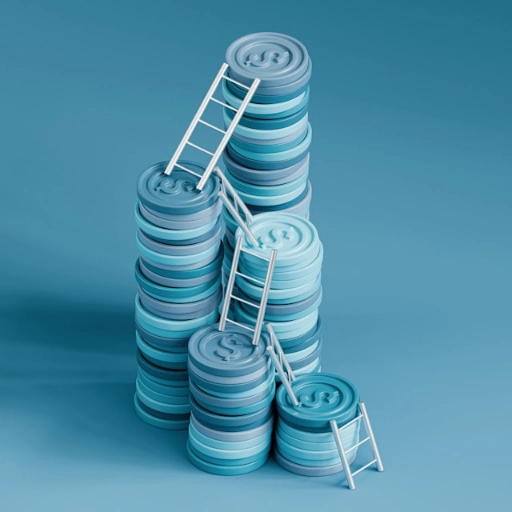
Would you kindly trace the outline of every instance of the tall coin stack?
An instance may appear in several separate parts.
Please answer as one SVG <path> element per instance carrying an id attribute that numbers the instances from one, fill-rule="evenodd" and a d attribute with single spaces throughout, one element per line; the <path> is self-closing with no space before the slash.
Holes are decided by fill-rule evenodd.
<path id="1" fill-rule="evenodd" d="M 312 70 L 311 61 L 304 45 L 292 37 L 276 33 L 263 32 L 244 36 L 231 44 L 226 53 L 226 61 L 229 65 L 229 76 L 238 82 L 248 85 L 257 77 L 261 80 L 257 90 L 240 121 L 224 153 L 227 178 L 253 214 L 272 211 L 293 213 L 308 218 L 312 192 L 309 180 L 309 151 L 312 135 L 311 127 L 308 121 L 309 82 Z M 225 210 L 226 236 L 225 273 L 231 266 L 230 258 L 234 247 L 235 224 L 229 213 Z M 223 95 L 227 104 L 239 108 L 245 91 L 227 80 L 223 85 Z M 234 116 L 234 111 L 224 107 L 224 122 L 227 127 Z"/>
<path id="2" fill-rule="evenodd" d="M 256 215 L 250 228 L 260 247 L 253 247 L 240 228 L 236 231 L 236 236 L 244 236 L 242 247 L 251 252 L 241 251 L 239 263 L 240 272 L 250 278 L 250 280 L 241 275 L 236 275 L 237 293 L 243 301 L 236 301 L 234 308 L 236 321 L 255 326 L 258 310 L 250 304 L 260 304 L 263 292 L 263 286 L 254 281 L 264 282 L 268 268 L 263 261 L 252 253 L 268 258 L 272 249 L 278 250 L 266 306 L 264 319 L 271 324 L 294 373 L 298 375 L 321 371 L 321 352 L 322 344 L 320 319 L 318 309 L 322 301 L 321 271 L 323 255 L 323 249 L 316 229 L 312 223 L 300 216 L 287 213 L 272 212 Z"/>
<path id="3" fill-rule="evenodd" d="M 274 378 L 274 368 L 266 350 L 269 339 L 264 333 L 261 337 L 258 345 L 252 345 L 252 335 L 244 328 L 230 324 L 220 333 L 217 324 L 197 331 L 189 340 L 189 369 L 192 412 L 187 449 L 190 461 L 197 467 L 205 471 L 220 475 L 234 475 L 248 473 L 261 467 L 268 458 L 272 443 L 273 421 L 273 404 L 276 386 Z"/>
<path id="4" fill-rule="evenodd" d="M 190 173 L 175 168 L 170 176 L 163 174 L 168 162 L 162 162 L 144 170 L 137 182 L 138 202 L 134 213 L 138 229 L 136 243 L 140 255 L 136 264 L 135 273 L 138 290 L 135 307 L 138 376 L 136 381 L 135 408 L 140 418 L 155 426 L 168 429 L 186 429 L 189 423 L 190 411 L 189 387 L 187 366 L 189 337 L 198 329 L 215 323 L 218 319 L 218 307 L 222 300 L 221 271 L 223 252 L 221 241 L 222 232 L 221 203 L 218 197 L 219 183 L 215 175 L 210 178 L 201 192 L 196 187 L 198 179 Z M 183 165 L 201 175 L 205 168 L 190 162 L 179 162 Z"/>

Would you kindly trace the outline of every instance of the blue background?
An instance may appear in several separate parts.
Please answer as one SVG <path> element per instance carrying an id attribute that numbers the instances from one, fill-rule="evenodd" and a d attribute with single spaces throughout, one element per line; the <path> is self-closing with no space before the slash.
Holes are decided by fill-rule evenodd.
<path id="1" fill-rule="evenodd" d="M 245 5 L 230 1 L 122 1 L 48 2 L 2 2 L 0 9 L 1 198 L 0 237 L 0 508 L 10 511 L 39 510 L 223 510 L 350 510 L 437 511 L 506 509 L 510 502 L 512 290 L 511 8 L 508 2 L 407 1 L 313 2 L 262 0 Z M 133 320 L 135 241 L 134 205 L 136 176 L 149 164 L 170 158 L 223 59 L 226 47 L 240 35 L 261 30 L 278 31 L 297 37 L 307 46 L 314 64 L 309 115 L 314 130 L 310 174 L 314 191 L 312 214 L 324 244 L 324 370 L 342 374 L 355 382 L 368 407 L 386 469 L 382 475 L 370 470 L 356 478 L 357 492 L 347 491 L 342 475 L 312 480 L 287 473 L 272 461 L 251 476 L 218 478 L 198 471 L 186 460 L 185 434 L 156 430 L 136 418 L 132 406 L 135 371 Z"/>

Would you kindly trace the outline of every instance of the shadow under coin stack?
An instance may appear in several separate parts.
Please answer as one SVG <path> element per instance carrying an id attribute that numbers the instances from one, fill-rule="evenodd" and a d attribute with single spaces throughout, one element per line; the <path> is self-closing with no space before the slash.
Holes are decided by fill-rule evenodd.
<path id="1" fill-rule="evenodd" d="M 358 415 L 358 392 L 350 382 L 336 375 L 323 373 L 304 375 L 292 382 L 292 388 L 299 402 L 299 406 L 294 407 L 283 385 L 278 391 L 276 397 L 278 415 L 274 453 L 277 462 L 285 469 L 304 476 L 323 476 L 333 474 L 343 470 L 336 444 L 329 422 L 334 419 L 340 428 Z M 340 436 L 346 452 L 359 442 L 360 420 L 341 431 Z M 350 464 L 356 459 L 357 447 L 347 454 L 348 463 Z"/>
<path id="2" fill-rule="evenodd" d="M 292 213 L 308 218 L 312 192 L 311 184 L 308 180 L 309 170 L 309 149 L 312 133 L 308 118 L 309 82 L 312 70 L 311 61 L 304 45 L 292 37 L 276 33 L 263 32 L 244 36 L 231 44 L 226 53 L 226 61 L 229 65 L 229 76 L 242 84 L 250 85 L 255 77 L 261 80 L 257 90 L 235 130 L 224 153 L 226 176 L 249 209 L 254 214 L 271 211 L 279 211 Z M 224 209 L 226 228 L 225 244 L 226 248 L 224 273 L 229 273 L 230 261 L 234 246 L 234 236 L 237 226 L 229 213 Z M 223 87 L 223 95 L 226 103 L 236 108 L 240 107 L 245 91 L 234 83 L 225 80 Z M 227 128 L 236 113 L 228 108 L 224 108 L 224 122 Z"/>
<path id="3" fill-rule="evenodd" d="M 191 418 L 187 448 L 190 461 L 201 470 L 220 475 L 235 475 L 248 473 L 261 467 L 267 461 L 272 443 L 273 421 L 273 402 L 275 395 L 274 367 L 266 351 L 268 337 L 263 334 L 258 345 L 252 345 L 252 337 L 246 329 L 232 325 L 227 325 L 225 331 L 219 333 L 217 324 L 197 331 L 189 340 L 189 367 L 191 402 Z"/>
<path id="4" fill-rule="evenodd" d="M 134 212 L 138 229 L 136 242 L 140 256 L 136 264 L 135 273 L 138 290 L 135 309 L 138 376 L 136 384 L 135 410 L 142 419 L 155 426 L 168 429 L 186 429 L 189 423 L 190 411 L 189 388 L 187 365 L 188 355 L 188 342 L 191 335 L 199 329 L 217 322 L 219 305 L 222 300 L 221 271 L 223 252 L 221 241 L 222 232 L 221 203 L 218 198 L 219 182 L 215 176 L 210 177 L 202 191 L 196 188 L 198 178 L 177 168 L 168 176 L 163 174 L 168 162 L 162 162 L 144 170 L 137 182 L 138 203 Z M 191 162 L 179 162 L 183 165 L 201 175 L 205 169 Z"/>
<path id="5" fill-rule="evenodd" d="M 270 257 L 271 250 L 276 249 L 277 253 L 264 319 L 271 324 L 294 373 L 299 375 L 305 373 L 318 372 L 321 368 L 321 351 L 322 345 L 320 320 L 318 309 L 322 301 L 321 272 L 323 249 L 316 229 L 310 221 L 296 215 L 285 213 L 264 213 L 255 216 L 250 228 L 261 247 L 253 247 L 245 236 L 241 247 L 266 258 Z M 266 262 L 245 251 L 240 251 L 239 270 L 244 274 L 263 283 L 267 272 Z M 258 304 L 262 301 L 263 285 L 236 275 L 237 296 L 248 302 Z M 234 301 L 235 319 L 239 322 L 250 325 L 255 325 L 258 312 L 255 307 L 241 301 Z M 240 228 L 235 235 L 244 236 Z"/>

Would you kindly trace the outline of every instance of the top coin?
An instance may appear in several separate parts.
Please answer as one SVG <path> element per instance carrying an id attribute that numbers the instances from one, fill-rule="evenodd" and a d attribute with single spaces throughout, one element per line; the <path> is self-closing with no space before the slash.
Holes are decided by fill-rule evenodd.
<path id="1" fill-rule="evenodd" d="M 261 80 L 258 90 L 266 88 L 285 85 L 296 81 L 307 72 L 309 66 L 310 58 L 304 45 L 294 38 L 283 34 L 268 32 L 261 32 L 244 36 L 233 42 L 226 51 L 226 61 L 229 65 L 229 76 L 249 86 L 256 77 Z"/>
<path id="2" fill-rule="evenodd" d="M 148 208 L 165 214 L 178 215 L 192 214 L 201 211 L 215 203 L 218 199 L 218 193 L 220 188 L 218 178 L 214 175 L 210 176 L 201 192 L 196 188 L 200 178 L 178 168 L 174 169 L 170 175 L 164 174 L 168 162 L 160 162 L 150 167 L 141 173 L 137 182 L 137 194 L 141 203 Z M 191 162 L 179 161 L 180 164 L 201 175 L 206 170 L 203 166 Z"/>
<path id="3" fill-rule="evenodd" d="M 252 332 L 235 325 L 228 324 L 225 331 L 218 331 L 219 324 L 213 324 L 194 333 L 189 340 L 189 361 L 203 371 L 213 375 L 220 375 L 226 377 L 247 375 L 264 367 L 268 362 L 266 350 L 268 343 L 267 335 L 263 334 L 258 345 L 252 345 Z"/>
<path id="4" fill-rule="evenodd" d="M 267 258 L 270 257 L 271 250 L 277 250 L 275 267 L 287 267 L 297 265 L 303 265 L 312 261 L 317 253 L 319 248 L 320 242 L 316 228 L 311 222 L 297 215 L 278 212 L 269 212 L 255 215 L 249 227 L 260 246 L 254 247 L 246 237 L 244 238 L 243 247 L 249 249 L 253 252 Z M 250 265 L 262 266 L 262 261 L 249 253 L 241 253 L 242 260 Z M 245 235 L 239 227 L 236 233 L 236 237 Z"/>
<path id="5" fill-rule="evenodd" d="M 325 373 L 314 373 L 297 377 L 292 383 L 293 390 L 299 402 L 299 406 L 295 407 L 291 401 L 283 385 L 278 391 L 276 397 L 279 415 L 293 426 L 317 429 L 328 429 L 330 420 L 335 419 L 340 427 L 344 424 L 356 417 L 359 398 L 358 391 L 352 383 L 337 375 Z"/>

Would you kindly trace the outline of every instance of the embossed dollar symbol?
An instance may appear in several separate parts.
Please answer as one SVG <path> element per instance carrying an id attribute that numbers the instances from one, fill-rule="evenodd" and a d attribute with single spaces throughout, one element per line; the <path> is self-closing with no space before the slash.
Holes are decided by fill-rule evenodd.
<path id="1" fill-rule="evenodd" d="M 258 241 L 260 246 L 272 248 L 278 246 L 282 245 L 282 240 L 287 240 L 291 241 L 295 238 L 296 232 L 294 228 L 290 227 L 288 230 L 277 228 L 272 229 L 269 233 L 262 236 L 258 237 Z"/>
<path id="2" fill-rule="evenodd" d="M 219 343 L 220 351 L 218 348 L 213 352 L 216 356 L 225 361 L 235 360 L 241 357 L 241 351 L 235 346 L 243 346 L 243 343 L 231 337 L 223 337 Z"/>
<path id="3" fill-rule="evenodd" d="M 260 54 L 256 53 L 251 53 L 245 58 L 244 63 L 247 66 L 251 66 L 260 68 L 267 67 L 273 63 L 282 64 L 290 54 L 287 50 L 282 52 L 273 50 L 266 50 Z"/>
<path id="4" fill-rule="evenodd" d="M 181 192 L 191 192 L 196 187 L 193 183 L 186 179 L 181 178 L 177 179 L 168 178 L 164 178 L 157 183 L 154 189 L 157 192 L 168 194 L 177 194 Z"/>
<path id="5" fill-rule="evenodd" d="M 339 396 L 339 391 L 328 392 L 326 391 L 314 391 L 312 395 L 303 394 L 299 396 L 300 405 L 311 409 L 320 407 L 323 403 L 334 404 Z"/>

